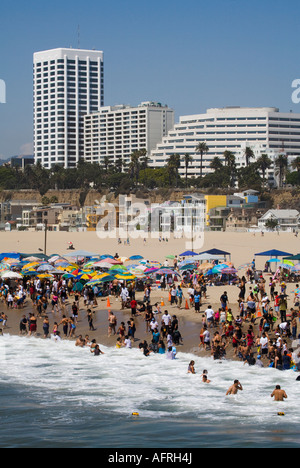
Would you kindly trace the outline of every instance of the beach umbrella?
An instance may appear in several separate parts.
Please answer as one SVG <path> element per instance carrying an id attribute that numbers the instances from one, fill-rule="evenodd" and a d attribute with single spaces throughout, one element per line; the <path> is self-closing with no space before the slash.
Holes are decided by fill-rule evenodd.
<path id="1" fill-rule="evenodd" d="M 121 280 L 133 280 L 137 278 L 134 275 L 130 274 L 119 274 L 115 276 L 116 279 Z"/>
<path id="2" fill-rule="evenodd" d="M 39 266 L 37 269 L 38 272 L 42 272 L 51 271 L 55 269 L 55 267 L 51 265 L 47 264 L 42 264 L 44 265 Z"/>
<path id="3" fill-rule="evenodd" d="M 99 262 L 94 263 L 93 267 L 94 269 L 97 268 L 110 268 L 112 265 L 109 263 L 105 261 L 102 260 Z"/>
<path id="4" fill-rule="evenodd" d="M 37 257 L 33 256 L 29 257 L 27 257 L 23 258 L 24 263 L 25 261 L 28 262 L 39 262 L 41 259 Z"/>
<path id="5" fill-rule="evenodd" d="M 143 260 L 144 258 L 143 256 L 139 255 L 136 255 L 132 256 L 128 259 L 131 260 Z"/>
<path id="6" fill-rule="evenodd" d="M 99 284 L 110 282 L 116 279 L 115 278 L 112 274 L 101 279 L 96 280 L 92 280 L 86 283 L 86 286 L 95 286 Z"/>
<path id="7" fill-rule="evenodd" d="M 71 252 L 73 253 L 68 253 L 64 254 L 64 256 L 70 258 L 68 257 L 75 258 L 91 258 L 99 256 L 96 254 L 98 253 L 94 253 L 87 251 L 83 250 L 80 250 L 76 251 Z"/>
<path id="8" fill-rule="evenodd" d="M 295 272 L 300 271 L 300 264 L 298 264 L 294 266 L 291 268 L 291 271 Z"/>
<path id="9" fill-rule="evenodd" d="M 42 275 L 38 275 L 37 278 L 42 279 L 50 279 L 48 280 L 54 279 L 54 276 L 50 274 L 40 274 Z"/>
<path id="10" fill-rule="evenodd" d="M 111 255 L 101 255 L 100 257 L 100 261 L 101 260 L 108 258 L 112 259 L 115 258 Z"/>
<path id="11" fill-rule="evenodd" d="M 109 263 L 111 265 L 120 265 L 123 263 L 119 260 L 118 260 L 110 258 L 107 258 L 102 261 L 105 261 L 107 263 Z"/>
<path id="12" fill-rule="evenodd" d="M 173 255 L 169 255 L 164 258 L 174 260 L 175 258 L 175 256 Z"/>
<path id="13" fill-rule="evenodd" d="M 181 271 L 188 270 L 194 270 L 196 268 L 195 264 L 187 264 L 182 266 L 178 269 Z"/>
<path id="14" fill-rule="evenodd" d="M 278 266 L 278 268 L 287 269 L 291 269 L 292 267 L 291 265 L 283 263 L 280 263 Z"/>
<path id="15" fill-rule="evenodd" d="M 299 261 L 300 259 L 300 252 L 299 254 L 285 258 L 284 260 Z"/>
<path id="16" fill-rule="evenodd" d="M 212 269 L 208 270 L 205 274 L 205 276 L 208 276 L 216 274 L 222 274 L 222 270 L 225 268 L 224 265 L 219 267 L 218 266 L 214 266 Z"/>
<path id="17" fill-rule="evenodd" d="M 109 271 L 127 271 L 127 268 L 125 266 L 121 265 L 114 265 L 110 267 Z"/>
<path id="18" fill-rule="evenodd" d="M 236 269 L 232 268 L 225 268 L 221 270 L 222 274 L 226 274 L 233 275 L 237 273 L 238 271 Z"/>
<path id="19" fill-rule="evenodd" d="M 149 274 L 154 273 L 160 270 L 158 269 L 160 268 L 156 268 L 152 267 L 151 268 L 147 268 L 144 270 L 144 274 Z"/>
<path id="20" fill-rule="evenodd" d="M 173 274 L 175 273 L 174 269 L 168 268 L 162 268 L 158 270 L 157 273 L 160 274 Z"/>
<path id="21" fill-rule="evenodd" d="M 66 273 L 68 274 L 65 274 L 61 277 L 64 279 L 75 279 L 76 277 L 76 276 L 70 273 Z"/>
<path id="22" fill-rule="evenodd" d="M 24 277 L 20 274 L 12 271 L 6 271 L 2 274 L 1 275 L 2 279 L 21 279 Z"/>

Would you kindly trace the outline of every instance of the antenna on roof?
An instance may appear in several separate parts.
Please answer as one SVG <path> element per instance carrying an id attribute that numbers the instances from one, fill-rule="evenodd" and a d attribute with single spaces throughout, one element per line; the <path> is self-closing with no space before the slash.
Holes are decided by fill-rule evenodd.
<path id="1" fill-rule="evenodd" d="M 80 25 L 78 25 L 78 32 L 77 30 L 78 36 L 78 49 L 80 49 Z"/>

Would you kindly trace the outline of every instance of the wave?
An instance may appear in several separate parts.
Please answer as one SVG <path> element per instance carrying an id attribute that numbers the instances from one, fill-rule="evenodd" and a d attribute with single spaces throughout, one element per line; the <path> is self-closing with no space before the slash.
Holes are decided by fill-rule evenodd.
<path id="1" fill-rule="evenodd" d="M 100 346 L 105 354 L 98 357 L 92 355 L 88 348 L 77 348 L 73 341 L 64 340 L 58 343 L 51 340 L 4 335 L 0 340 L 0 376 L 1 380 L 22 388 L 30 389 L 41 398 L 42 404 L 53 405 L 61 404 L 93 407 L 104 412 L 131 416 L 134 411 L 144 418 L 191 417 L 205 421 L 229 421 L 250 424 L 282 424 L 277 412 L 284 412 L 290 424 L 299 421 L 300 413 L 299 403 L 300 383 L 296 381 L 297 374 L 293 370 L 281 372 L 274 369 L 251 367 L 235 361 L 215 361 L 209 357 L 205 358 L 179 352 L 175 361 L 166 360 L 165 355 L 152 354 L 146 358 L 139 349 L 119 349 Z M 271 394 L 278 383 L 286 392 L 289 398 L 283 403 L 275 403 L 271 398 Z M 235 379 L 239 379 L 245 389 L 236 396 L 224 396 Z M 187 374 L 188 365 L 192 358 L 195 362 L 196 375 Z M 208 369 L 209 384 L 201 382 L 203 369 Z"/>

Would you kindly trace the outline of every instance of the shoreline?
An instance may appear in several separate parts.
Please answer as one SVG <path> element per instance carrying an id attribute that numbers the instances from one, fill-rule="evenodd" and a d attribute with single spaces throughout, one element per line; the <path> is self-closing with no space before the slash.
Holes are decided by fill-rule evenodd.
<path id="1" fill-rule="evenodd" d="M 190 354 L 200 357 L 212 358 L 211 348 L 206 351 L 199 348 L 200 338 L 200 331 L 202 327 L 202 317 L 207 306 L 211 304 L 215 311 L 221 304 L 209 300 L 213 298 L 210 292 L 214 293 L 217 289 L 220 296 L 223 292 L 222 287 L 217 286 L 208 288 L 208 298 L 203 301 L 200 313 L 196 313 L 193 308 L 185 309 L 184 307 L 180 309 L 176 306 L 171 306 L 168 301 L 169 292 L 165 291 L 158 296 L 153 295 L 152 303 L 160 302 L 162 298 L 165 304 L 160 314 L 156 315 L 160 331 L 161 318 L 166 309 L 171 316 L 176 315 L 179 322 L 179 330 L 183 339 L 183 343 L 175 346 L 178 352 Z M 78 336 L 82 335 L 83 339 L 88 334 L 90 341 L 94 339 L 101 346 L 116 348 L 118 334 L 108 337 L 108 314 L 110 310 L 117 316 L 117 330 L 121 322 L 127 323 L 131 316 L 130 309 L 121 310 L 121 301 L 111 296 L 110 297 L 111 308 L 106 307 L 107 298 L 98 298 L 98 306 L 90 309 L 93 311 L 95 331 L 90 331 L 87 316 L 87 309 L 83 303 L 83 298 L 80 299 L 80 309 L 74 338 L 63 337 L 62 326 L 59 327 L 62 339 L 75 343 Z M 19 323 L 23 315 L 27 316 L 33 312 L 37 316 L 36 308 L 31 306 L 31 299 L 27 298 L 24 309 L 7 310 L 7 306 L 0 302 L 0 313 L 4 312 L 8 317 L 7 325 L 2 333 L 26 338 L 30 335 L 19 335 Z M 138 348 L 139 344 L 145 340 L 150 344 L 152 339 L 150 332 L 146 332 L 146 325 L 143 316 L 137 316 L 135 320 L 136 328 L 135 341 L 132 340 L 132 348 Z M 55 322 L 59 323 L 63 315 L 62 311 L 52 313 L 50 305 L 46 313 L 37 319 L 37 333 L 33 337 L 44 339 L 42 324 L 45 314 L 49 317 L 50 326 L 49 339 Z M 226 360 L 243 362 L 238 356 L 234 356 L 234 350 L 231 343 L 226 350 Z M 67 301 L 64 314 L 68 317 L 72 316 L 71 307 L 73 298 L 72 294 Z M 234 291 L 238 296 L 237 286 L 226 286 L 232 299 Z M 238 314 L 237 299 L 235 304 L 231 303 L 234 319 Z M 212 340 L 214 332 L 221 331 L 221 325 L 209 329 Z M 259 335 L 259 324 L 257 320 L 253 327 L 255 336 Z M 137 292 L 137 300 L 142 300 L 143 292 Z M 247 322 L 243 326 L 244 333 L 251 324 Z M 256 350 L 254 346 L 253 351 L 256 357 Z"/>
<path id="2" fill-rule="evenodd" d="M 129 245 L 118 245 L 117 239 L 110 239 L 100 240 L 95 232 L 78 233 L 60 232 L 48 232 L 48 253 L 62 255 L 66 254 L 68 242 L 72 241 L 76 250 L 87 249 L 100 255 L 113 255 L 117 252 L 122 256 L 142 255 L 146 259 L 163 263 L 168 255 L 179 255 L 187 248 L 185 239 L 171 239 L 167 242 L 161 242 L 157 239 L 149 239 L 144 246 L 143 239 L 137 239 Z M 199 350 L 201 323 L 202 315 L 209 304 L 215 311 L 220 308 L 220 297 L 224 291 L 228 291 L 229 305 L 235 318 L 239 312 L 237 299 L 239 294 L 238 286 L 226 285 L 221 286 L 207 286 L 208 299 L 204 301 L 199 313 L 195 313 L 194 309 L 185 310 L 185 303 L 187 296 L 187 289 L 183 289 L 184 298 L 181 311 L 176 307 L 170 306 L 168 292 L 154 289 L 151 295 L 151 304 L 165 302 L 161 312 L 168 310 L 171 316 L 176 315 L 179 321 L 179 330 L 183 338 L 183 345 L 178 346 L 178 351 L 191 352 L 198 356 L 210 356 L 209 351 Z M 203 249 L 196 249 L 197 252 L 214 248 L 222 249 L 231 253 L 231 260 L 236 268 L 252 261 L 256 253 L 274 248 L 291 252 L 295 254 L 299 251 L 299 240 L 291 233 L 267 233 L 263 236 L 249 233 L 205 232 Z M 76 335 L 89 335 L 90 339 L 95 339 L 101 345 L 115 347 L 117 336 L 109 339 L 107 335 L 108 323 L 108 309 L 106 305 L 107 298 L 103 299 L 98 298 L 98 306 L 95 310 L 94 320 L 95 332 L 89 331 L 86 309 L 83 305 L 83 298 L 80 302 L 81 308 Z M 44 232 L 13 232 L 7 233 L 0 233 L 1 251 L 6 252 L 25 252 L 29 255 L 36 253 L 41 249 L 44 239 Z M 28 298 L 25 309 L 8 311 L 5 305 L 0 301 L 0 311 L 8 315 L 7 327 L 3 332 L 19 336 L 19 322 L 24 313 L 27 317 L 29 313 L 34 311 Z M 130 310 L 121 311 L 121 302 L 110 296 L 111 308 L 116 314 L 119 326 L 123 320 L 126 324 L 131 315 Z M 151 335 L 145 332 L 145 323 L 143 317 L 137 317 L 135 321 L 137 329 L 135 347 L 143 340 L 151 343 Z M 51 306 L 48 306 L 47 314 L 50 321 L 50 334 L 55 321 L 59 322 L 62 315 L 51 314 Z M 288 283 L 289 309 L 294 306 L 291 301 L 295 287 L 295 283 Z M 267 257 L 256 257 L 256 266 L 257 270 L 263 270 Z M 67 316 L 71 316 L 72 295 L 67 304 Z M 227 359 L 234 358 L 231 345 L 227 350 Z M 43 337 L 41 320 L 38 318 L 38 333 Z M 266 282 L 266 291 L 269 292 L 268 280 L 271 276 L 264 275 Z M 141 300 L 144 292 L 138 292 L 136 296 L 137 300 Z M 254 333 L 258 336 L 258 321 L 255 322 Z M 243 276 L 245 270 L 239 269 L 238 276 Z M 245 332 L 248 328 L 249 322 L 243 326 Z M 247 294 L 252 285 L 247 283 Z M 211 338 L 217 329 L 211 329 Z"/>

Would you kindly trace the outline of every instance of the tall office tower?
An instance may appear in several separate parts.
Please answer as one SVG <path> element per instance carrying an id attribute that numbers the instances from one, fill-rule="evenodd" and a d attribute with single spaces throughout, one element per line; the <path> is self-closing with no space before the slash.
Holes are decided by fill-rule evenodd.
<path id="1" fill-rule="evenodd" d="M 84 115 L 99 111 L 104 104 L 104 73 L 103 52 L 99 51 L 68 49 L 61 48 L 34 53 L 34 151 L 35 163 L 40 162 L 42 166 L 48 169 L 55 165 L 59 165 L 68 168 L 75 167 L 80 158 L 84 157 Z"/>

